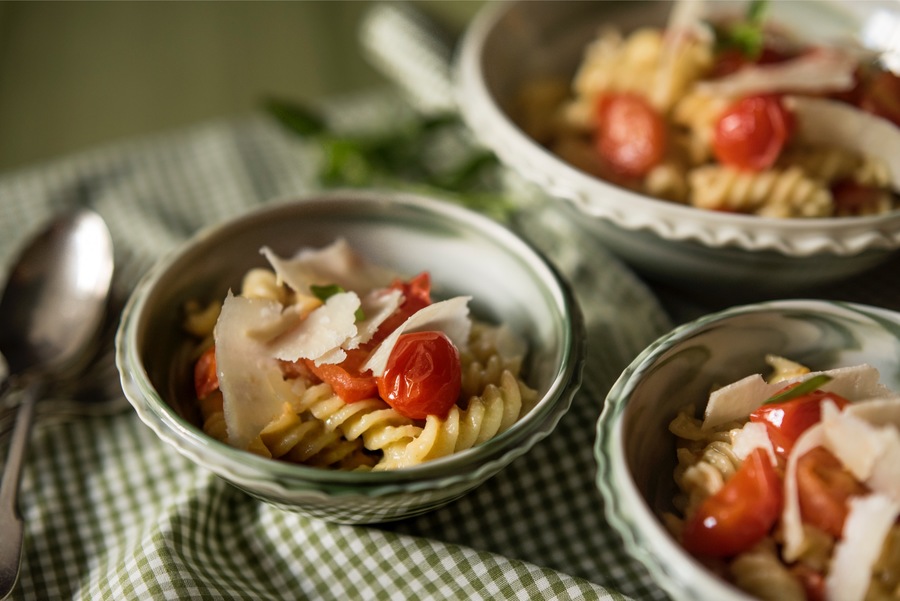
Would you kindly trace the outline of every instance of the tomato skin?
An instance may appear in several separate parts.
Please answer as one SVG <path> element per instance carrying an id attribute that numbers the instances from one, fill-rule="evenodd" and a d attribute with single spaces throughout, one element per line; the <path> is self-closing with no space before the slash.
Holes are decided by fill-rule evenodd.
<path id="1" fill-rule="evenodd" d="M 780 515 L 783 507 L 783 495 L 781 478 L 763 449 L 755 449 L 744 461 L 737 471 L 720 490 L 705 499 L 698 508 L 695 514 L 686 520 L 682 534 L 682 545 L 693 555 L 716 557 L 731 557 L 751 548 L 767 535 Z"/>
<path id="2" fill-rule="evenodd" d="M 219 383 L 217 373 L 217 366 L 215 352 L 215 346 L 210 346 L 198 359 L 194 367 L 194 386 L 196 395 L 198 399 L 203 399 L 211 393 L 219 388 Z"/>
<path id="3" fill-rule="evenodd" d="M 430 293 L 431 285 L 429 272 L 423 272 L 406 282 L 397 279 L 391 284 L 390 289 L 402 291 L 404 299 L 399 308 L 380 325 L 374 337 L 374 341 L 379 342 L 385 338 L 416 312 L 432 303 Z"/>
<path id="4" fill-rule="evenodd" d="M 793 115 L 785 108 L 778 96 L 768 95 L 746 96 L 726 108 L 716 123 L 712 143 L 714 155 L 720 163 L 742 170 L 760 171 L 771 167 L 775 162 L 794 129 Z"/>
<path id="5" fill-rule="evenodd" d="M 389 358 L 384 374 L 376 379 L 380 396 L 399 413 L 412 419 L 424 419 L 429 415 L 436 415 L 443 419 L 458 399 L 461 387 L 461 366 L 458 350 L 444 333 L 432 331 L 401 334 Z"/>
<path id="6" fill-rule="evenodd" d="M 367 358 L 370 352 L 370 346 L 365 346 L 347 351 L 347 358 L 339 364 L 322 364 L 317 366 L 313 360 L 305 359 L 304 364 L 316 377 L 329 384 L 337 395 L 347 403 L 351 403 L 377 397 L 378 391 L 375 376 L 361 373 L 360 368 Z"/>
<path id="7" fill-rule="evenodd" d="M 642 177 L 661 161 L 665 153 L 666 145 L 666 128 L 664 120 L 657 110 L 642 96 L 632 93 L 612 93 L 601 96 L 597 104 L 597 115 L 600 126 L 595 143 L 597 150 L 604 161 L 618 174 L 628 177 Z"/>
<path id="8" fill-rule="evenodd" d="M 822 403 L 827 399 L 833 401 L 840 410 L 850 402 L 846 399 L 836 394 L 817 390 L 811 393 L 780 403 L 771 403 L 763 405 L 750 413 L 750 421 L 764 424 L 776 453 L 780 456 L 787 457 L 796 441 L 805 430 L 820 421 Z"/>
<path id="9" fill-rule="evenodd" d="M 833 454 L 822 447 L 816 447 L 798 459 L 797 467 L 797 484 L 802 520 L 837 538 L 841 538 L 848 511 L 848 498 L 864 494 L 868 491 L 865 486 L 858 482 Z"/>

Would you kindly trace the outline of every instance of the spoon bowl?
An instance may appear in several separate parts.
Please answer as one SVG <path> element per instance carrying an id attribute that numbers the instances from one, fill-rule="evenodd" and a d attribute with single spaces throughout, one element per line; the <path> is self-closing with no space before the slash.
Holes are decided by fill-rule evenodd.
<path id="1" fill-rule="evenodd" d="M 0 598 L 8 596 L 17 581 L 21 559 L 24 525 L 17 507 L 17 495 L 24 455 L 37 401 L 46 389 L 50 378 L 64 378 L 83 366 L 98 338 L 107 305 L 114 265 L 111 235 L 102 218 L 93 211 L 81 209 L 63 215 L 49 223 L 20 254 L 8 278 L 0 303 L 0 350 L 8 365 L 10 390 L 20 390 L 22 395 L 0 487 L 0 531 L 4 532 L 0 546 Z"/>

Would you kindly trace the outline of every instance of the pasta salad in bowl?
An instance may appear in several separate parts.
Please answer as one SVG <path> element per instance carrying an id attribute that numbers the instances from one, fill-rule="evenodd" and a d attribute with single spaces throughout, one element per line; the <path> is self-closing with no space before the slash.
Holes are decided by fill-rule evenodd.
<path id="1" fill-rule="evenodd" d="M 117 339 L 117 360 L 125 393 L 143 421 L 179 452 L 252 495 L 283 508 L 341 523 L 369 523 L 400 519 L 437 508 L 468 492 L 523 454 L 555 427 L 580 385 L 585 339 L 580 311 L 566 283 L 542 257 L 497 222 L 447 203 L 411 195 L 352 191 L 274 203 L 198 234 L 145 276 L 127 305 Z"/>
<path id="2" fill-rule="evenodd" d="M 900 77 L 879 60 L 880 39 L 871 31 L 900 20 L 900 11 L 894 3 L 686 0 L 675 2 L 512 2 L 493 7 L 478 17 L 463 42 L 458 71 L 459 105 L 474 132 L 506 163 L 543 193 L 567 201 L 565 209 L 585 214 L 596 232 L 614 251 L 647 275 L 676 284 L 758 287 L 780 293 L 838 280 L 878 264 L 900 245 Z"/>
<path id="3" fill-rule="evenodd" d="M 786 300 L 735 307 L 682 326 L 656 342 L 631 364 L 612 388 L 598 426 L 595 452 L 599 466 L 597 482 L 606 502 L 606 513 L 631 550 L 675 599 L 739 599 L 856 600 L 890 598 L 900 584 L 900 467 L 900 315 L 883 309 L 837 302 Z"/>

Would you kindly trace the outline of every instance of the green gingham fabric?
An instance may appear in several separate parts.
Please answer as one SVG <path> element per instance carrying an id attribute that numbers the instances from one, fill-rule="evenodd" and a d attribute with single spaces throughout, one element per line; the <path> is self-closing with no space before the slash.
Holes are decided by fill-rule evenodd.
<path id="1" fill-rule="evenodd" d="M 250 497 L 185 459 L 144 426 L 125 402 L 112 361 L 111 336 L 97 362 L 75 386 L 58 390 L 40 406 L 19 497 L 26 525 L 25 557 L 14 599 L 587 599 L 665 598 L 639 565 L 629 559 L 603 517 L 601 498 L 594 485 L 593 435 L 605 394 L 624 365 L 671 324 L 655 298 L 644 285 L 551 205 L 524 204 L 513 225 L 547 254 L 571 280 L 587 315 L 591 339 L 585 386 L 553 434 L 495 478 L 457 502 L 429 514 L 400 522 L 371 526 L 336 525 L 274 508 Z M 166 135 L 101 148 L 0 177 L 0 264 L 7 267 L 26 237 L 57 211 L 75 204 L 89 205 L 105 218 L 113 234 L 117 264 L 115 305 L 120 307 L 139 277 L 162 255 L 203 226 L 227 219 L 267 201 L 315 193 L 319 149 L 287 133 L 262 114 L 202 124 Z M 389 93 L 345 99 L 339 117 L 362 124 L 402 109 Z M 15 407 L 0 407 L 0 460 L 5 457 Z M 86 400 L 93 415 L 72 415 L 72 398 Z"/>

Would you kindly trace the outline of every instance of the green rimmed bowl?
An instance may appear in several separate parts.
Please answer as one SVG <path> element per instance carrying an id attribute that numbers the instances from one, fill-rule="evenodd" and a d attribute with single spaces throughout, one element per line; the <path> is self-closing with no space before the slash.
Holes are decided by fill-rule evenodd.
<path id="1" fill-rule="evenodd" d="M 585 334 L 581 312 L 568 285 L 543 257 L 505 227 L 477 213 L 440 201 L 408 194 L 353 191 L 334 191 L 304 198 L 280 200 L 199 233 L 145 275 L 128 301 L 116 339 L 116 358 L 123 390 L 142 421 L 181 454 L 255 497 L 283 508 L 339 523 L 374 523 L 406 518 L 440 507 L 480 485 L 549 434 L 569 407 L 580 384 L 585 350 Z M 540 402 L 508 431 L 477 447 L 412 468 L 369 473 L 326 470 L 267 459 L 230 447 L 206 435 L 190 417 L 193 404 L 188 366 L 179 360 L 187 338 L 181 327 L 184 303 L 190 299 L 210 300 L 223 298 L 229 288 L 237 289 L 246 270 L 266 264 L 258 249 L 266 245 L 284 257 L 305 246 L 325 246 L 341 236 L 367 258 L 406 274 L 430 271 L 435 298 L 471 294 L 473 315 L 495 323 L 507 323 L 528 340 L 530 352 L 524 367 L 526 381 L 539 392 Z"/>
<path id="2" fill-rule="evenodd" d="M 675 465 L 675 440 L 667 426 L 684 406 L 693 402 L 701 409 L 711 389 L 755 373 L 767 373 L 764 355 L 773 352 L 820 370 L 865 363 L 878 368 L 882 383 L 893 390 L 900 390 L 900 314 L 885 309 L 855 304 L 812 300 L 783 300 L 736 307 L 704 317 L 680 327 L 654 342 L 631 363 L 612 387 L 598 422 L 595 449 L 598 470 L 596 481 L 605 503 L 604 510 L 611 525 L 619 532 L 629 553 L 646 566 L 654 578 L 675 600 L 710 601 L 750 600 L 749 596 L 713 574 L 680 547 L 658 517 L 671 509 L 676 487 L 672 476 Z"/>

